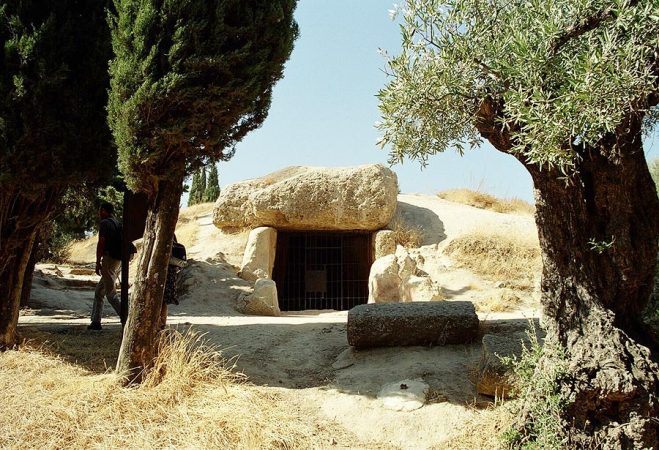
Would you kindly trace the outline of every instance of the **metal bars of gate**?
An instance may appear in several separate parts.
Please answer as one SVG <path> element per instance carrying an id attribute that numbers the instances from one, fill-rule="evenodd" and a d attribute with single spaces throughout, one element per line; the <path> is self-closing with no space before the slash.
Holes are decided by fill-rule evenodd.
<path id="1" fill-rule="evenodd" d="M 278 245 L 283 245 L 287 248 L 281 251 L 278 247 L 278 258 L 282 258 L 286 261 L 277 261 L 276 264 L 284 264 L 283 280 L 277 280 L 280 300 L 280 307 L 284 310 L 324 309 L 345 310 L 366 302 L 368 298 L 368 274 L 370 267 L 370 236 L 366 234 L 338 233 L 287 233 L 280 241 Z"/>

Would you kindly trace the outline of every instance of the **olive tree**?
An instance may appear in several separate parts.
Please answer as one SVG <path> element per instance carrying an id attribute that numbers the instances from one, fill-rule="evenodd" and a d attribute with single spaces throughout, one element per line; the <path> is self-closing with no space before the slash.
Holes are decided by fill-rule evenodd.
<path id="1" fill-rule="evenodd" d="M 382 144 L 390 146 L 392 163 L 411 156 L 426 164 L 428 156 L 450 149 L 464 150 L 486 140 L 497 150 L 514 156 L 530 172 L 534 185 L 543 267 L 541 290 L 548 339 L 536 374 L 554 373 L 556 392 L 538 392 L 529 402 L 558 398 L 560 425 L 555 430 L 564 447 L 588 448 L 598 443 L 606 448 L 650 447 L 657 444 L 659 424 L 657 341 L 640 319 L 652 289 L 659 225 L 659 203 L 644 154 L 642 137 L 656 124 L 659 95 L 659 3 L 655 1 L 621 0 L 407 0 L 397 12 L 402 15 L 402 52 L 388 61 L 389 82 L 380 93 Z M 524 432 L 532 437 L 539 418 L 529 408 L 523 409 Z"/>
<path id="2" fill-rule="evenodd" d="M 115 11 L 111 17 L 112 40 L 115 57 L 110 63 L 111 87 L 109 106 L 110 124 L 118 146 L 120 168 L 130 188 L 148 194 L 149 202 L 143 249 L 139 261 L 117 368 L 131 375 L 130 380 L 140 381 L 142 373 L 152 365 L 167 269 L 184 178 L 209 162 L 231 158 L 234 147 L 247 133 L 260 126 L 267 116 L 274 84 L 283 76 L 284 63 L 289 58 L 298 29 L 293 17 L 296 0 L 222 0 L 211 2 L 200 0 L 114 0 Z"/>

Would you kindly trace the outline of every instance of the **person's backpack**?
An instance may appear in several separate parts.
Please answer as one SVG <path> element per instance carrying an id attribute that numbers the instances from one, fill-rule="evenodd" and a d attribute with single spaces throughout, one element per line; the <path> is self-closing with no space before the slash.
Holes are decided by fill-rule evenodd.
<path id="1" fill-rule="evenodd" d="M 108 252 L 110 257 L 117 260 L 121 260 L 122 246 L 122 224 L 112 216 L 104 220 L 106 220 L 113 225 L 108 231 L 108 235 L 106 237 L 106 249 Z"/>

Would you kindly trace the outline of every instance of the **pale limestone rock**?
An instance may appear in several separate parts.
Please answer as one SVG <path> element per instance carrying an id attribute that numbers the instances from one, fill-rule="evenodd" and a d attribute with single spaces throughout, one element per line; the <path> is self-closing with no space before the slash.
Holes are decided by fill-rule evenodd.
<path id="1" fill-rule="evenodd" d="M 371 267 L 369 275 L 369 303 L 390 303 L 439 300 L 443 298 L 440 286 L 432 280 L 427 273 L 418 270 L 416 261 L 405 251 L 399 248 L 395 255 L 388 255 L 376 260 Z"/>
<path id="2" fill-rule="evenodd" d="M 273 269 L 276 251 L 277 232 L 274 228 L 268 227 L 260 227 L 251 231 L 246 245 L 242 263 L 242 268 L 239 274 L 240 277 L 249 281 L 254 281 L 260 278 L 271 278 Z"/>
<path id="3" fill-rule="evenodd" d="M 389 169 L 379 164 L 355 167 L 332 168 L 290 167 L 267 176 L 230 185 L 223 190 L 215 205 L 213 221 L 218 228 L 225 229 L 266 226 L 282 229 L 309 230 L 377 230 L 385 227 L 391 219 L 396 209 L 398 188 L 396 175 Z"/>
<path id="4" fill-rule="evenodd" d="M 276 283 L 269 279 L 258 279 L 255 284 L 253 293 L 242 297 L 239 301 L 238 310 L 244 314 L 270 316 L 280 316 Z"/>
<path id="5" fill-rule="evenodd" d="M 397 259 L 395 255 L 388 255 L 377 260 L 372 264 L 368 280 L 369 290 L 369 303 L 380 303 L 401 302 L 401 296 L 400 290 L 402 281 L 399 272 L 399 268 Z"/>
<path id="6" fill-rule="evenodd" d="M 421 408 L 425 403 L 427 394 L 429 391 L 429 385 L 420 380 L 411 380 L 407 379 L 401 381 L 385 385 L 378 394 L 378 398 L 382 403 L 385 409 L 396 411 L 407 412 Z"/>
<path id="7" fill-rule="evenodd" d="M 382 230 L 373 234 L 372 240 L 372 244 L 374 251 L 374 258 L 377 259 L 395 253 L 396 249 L 396 244 L 393 231 L 389 230 Z"/>
<path id="8" fill-rule="evenodd" d="M 441 287 L 428 276 L 419 276 L 413 275 L 409 277 L 404 285 L 406 296 L 413 301 L 430 301 L 441 300 L 445 297 L 442 293 Z"/>

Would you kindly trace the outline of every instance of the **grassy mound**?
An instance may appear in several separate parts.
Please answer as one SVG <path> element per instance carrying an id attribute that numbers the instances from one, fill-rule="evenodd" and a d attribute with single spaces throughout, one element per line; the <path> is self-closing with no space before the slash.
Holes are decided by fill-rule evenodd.
<path id="1" fill-rule="evenodd" d="M 537 240 L 525 236 L 505 235 L 494 234 L 483 232 L 475 232 L 456 238 L 448 244 L 445 251 L 455 262 L 459 266 L 470 270 L 488 279 L 496 281 L 505 281 L 518 287 L 531 287 L 535 276 L 541 270 L 540 249 Z"/>
<path id="2" fill-rule="evenodd" d="M 500 199 L 491 195 L 482 192 L 465 189 L 454 189 L 441 192 L 437 194 L 439 198 L 458 203 L 466 204 L 475 207 L 502 213 L 527 214 L 534 215 L 535 209 L 533 205 L 519 198 L 504 199 Z"/>

